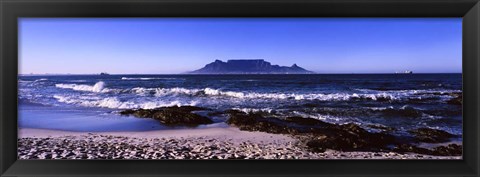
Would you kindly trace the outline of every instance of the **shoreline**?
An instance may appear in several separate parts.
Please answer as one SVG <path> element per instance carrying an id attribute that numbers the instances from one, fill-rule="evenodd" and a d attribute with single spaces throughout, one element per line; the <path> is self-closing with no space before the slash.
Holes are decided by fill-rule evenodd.
<path id="1" fill-rule="evenodd" d="M 19 128 L 19 138 L 59 138 L 69 136 L 84 136 L 95 135 L 112 136 L 132 138 L 143 139 L 156 139 L 168 138 L 172 139 L 193 138 L 204 137 L 215 138 L 223 140 L 230 140 L 234 142 L 249 141 L 259 142 L 260 141 L 268 142 L 272 141 L 289 142 L 297 141 L 295 139 L 286 135 L 276 134 L 271 134 L 263 132 L 254 132 L 242 131 L 237 128 L 233 127 L 221 128 L 215 127 L 213 128 L 189 129 L 159 130 L 141 131 L 125 131 L 103 132 L 79 132 L 59 130 L 28 128 Z"/>
<path id="2" fill-rule="evenodd" d="M 57 130 L 25 128 L 19 128 L 18 154 L 20 159 L 462 159 L 462 156 L 435 156 L 411 153 L 381 152 L 346 152 L 330 150 L 320 153 L 311 152 L 306 149 L 301 141 L 289 135 L 273 134 L 262 132 L 243 131 L 233 127 L 223 128 L 185 129 L 132 132 L 76 132 Z"/>

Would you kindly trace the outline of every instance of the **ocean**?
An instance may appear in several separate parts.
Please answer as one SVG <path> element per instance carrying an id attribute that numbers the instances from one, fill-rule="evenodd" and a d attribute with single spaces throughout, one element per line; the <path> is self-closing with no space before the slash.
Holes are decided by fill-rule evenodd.
<path id="1" fill-rule="evenodd" d="M 165 126 L 155 120 L 120 115 L 119 111 L 126 109 L 149 109 L 167 106 L 181 106 L 188 105 L 209 108 L 218 111 L 233 109 L 248 112 L 261 112 L 275 117 L 296 116 L 313 118 L 332 123 L 341 124 L 353 122 L 373 132 L 372 125 L 394 127 L 396 134 L 402 134 L 410 130 L 423 127 L 439 129 L 458 135 L 462 135 L 462 105 L 447 104 L 453 98 L 452 93 L 462 93 L 462 74 L 309 74 L 307 75 L 79 75 L 45 76 L 19 76 L 18 82 L 19 126 L 27 128 L 40 128 L 75 131 L 137 131 L 188 128 Z M 215 124 L 200 126 L 196 128 L 229 126 L 224 123 L 226 118 L 214 117 Z"/>

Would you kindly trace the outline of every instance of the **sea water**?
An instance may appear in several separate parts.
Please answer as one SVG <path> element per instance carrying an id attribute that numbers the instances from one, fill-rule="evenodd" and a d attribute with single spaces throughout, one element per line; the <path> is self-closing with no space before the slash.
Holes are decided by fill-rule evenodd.
<path id="1" fill-rule="evenodd" d="M 126 109 L 150 109 L 169 106 L 183 106 L 188 105 L 208 108 L 218 111 L 234 109 L 246 112 L 261 112 L 278 116 L 297 116 L 313 118 L 336 124 L 355 123 L 367 129 L 372 125 L 393 127 L 400 133 L 416 128 L 425 127 L 444 130 L 456 134 L 462 135 L 462 105 L 448 105 L 447 101 L 453 98 L 452 93 L 462 92 L 462 74 L 309 74 L 307 75 L 79 75 L 45 76 L 19 76 L 18 82 L 19 126 L 29 128 L 43 128 L 76 131 L 136 131 L 183 128 L 188 127 L 168 127 L 154 120 L 119 115 L 119 111 Z M 216 124 L 202 127 L 226 126 L 223 119 L 215 120 Z"/>

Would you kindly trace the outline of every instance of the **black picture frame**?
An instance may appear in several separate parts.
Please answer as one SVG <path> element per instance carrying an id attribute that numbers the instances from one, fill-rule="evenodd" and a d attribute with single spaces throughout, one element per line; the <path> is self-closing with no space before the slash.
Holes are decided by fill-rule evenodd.
<path id="1" fill-rule="evenodd" d="M 479 176 L 480 123 L 479 119 L 480 49 L 480 0 L 255 0 L 115 0 L 0 0 L 0 39 L 1 43 L 0 78 L 0 176 L 109 176 L 113 175 L 124 176 Z M 463 99 L 464 131 L 463 135 L 464 155 L 462 160 L 17 160 L 17 94 L 18 50 L 17 19 L 21 17 L 433 17 L 463 17 Z"/>

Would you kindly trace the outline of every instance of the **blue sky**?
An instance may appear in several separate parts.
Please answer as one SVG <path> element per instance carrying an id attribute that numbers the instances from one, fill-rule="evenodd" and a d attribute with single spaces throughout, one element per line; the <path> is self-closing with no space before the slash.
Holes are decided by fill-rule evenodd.
<path id="1" fill-rule="evenodd" d="M 306 69 L 320 73 L 392 73 L 396 71 L 411 70 L 417 73 L 461 73 L 462 18 L 248 18 L 88 18 L 21 18 L 19 22 L 19 74 L 69 73 L 74 74 L 87 74 L 105 72 L 116 74 L 173 74 L 196 70 L 217 59 L 225 61 L 229 59 L 264 59 L 274 64 L 290 66 L 295 63 Z"/>

